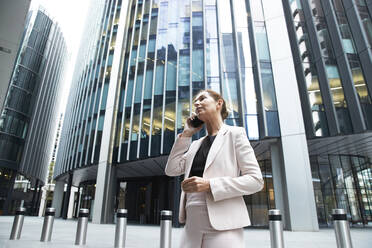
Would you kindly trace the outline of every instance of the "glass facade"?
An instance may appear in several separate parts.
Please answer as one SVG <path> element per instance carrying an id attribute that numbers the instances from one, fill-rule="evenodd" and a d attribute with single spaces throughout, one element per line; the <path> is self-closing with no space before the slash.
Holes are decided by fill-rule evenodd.
<path id="1" fill-rule="evenodd" d="M 304 116 L 304 120 L 312 120 L 313 127 L 308 138 L 317 137 L 321 145 L 321 137 L 328 137 L 334 134 L 352 134 L 355 130 L 350 115 L 352 101 L 348 100 L 345 94 L 351 95 L 360 107 L 360 114 L 362 122 L 365 127 L 363 131 L 367 132 L 371 130 L 370 120 L 371 116 L 371 98 L 368 89 L 369 79 L 364 68 L 366 62 L 361 59 L 361 54 L 356 47 L 356 43 L 369 42 L 368 37 L 354 37 L 352 30 L 356 20 L 351 16 L 346 14 L 345 5 L 349 8 L 352 1 L 346 0 L 329 0 L 325 1 L 313 0 L 290 0 L 283 5 L 287 13 L 287 26 L 294 31 L 289 33 L 289 37 L 297 42 L 292 44 L 292 48 L 298 82 L 302 104 L 311 108 L 311 115 Z M 345 208 L 352 223 L 368 223 L 371 219 L 370 200 L 372 196 L 369 190 L 371 183 L 368 176 L 371 166 L 370 160 L 367 156 L 354 154 L 351 151 L 351 155 L 325 154 L 310 156 L 314 190 L 319 224 L 324 225 L 332 225 L 331 212 L 333 208 Z M 365 32 L 370 22 L 364 1 L 360 1 L 357 5 L 359 14 L 364 23 L 362 28 Z M 350 76 L 351 80 L 341 76 L 341 71 L 345 76 L 345 69 Z M 338 30 L 329 30 L 333 21 Z M 355 93 L 349 92 L 345 89 L 353 89 Z M 327 101 L 333 104 L 326 105 Z"/>
<path id="2" fill-rule="evenodd" d="M 311 116 L 307 117 L 313 121 L 313 136 L 328 136 L 332 133 L 350 134 L 356 131 L 350 113 L 352 104 L 353 109 L 357 109 L 361 111 L 363 124 L 367 129 L 371 129 L 371 98 L 366 81 L 366 72 L 360 59 L 360 53 L 355 46 L 355 42 L 360 43 L 363 37 L 353 37 L 351 30 L 350 21 L 355 22 L 355 19 L 350 20 L 351 16 L 346 16 L 345 3 L 348 7 L 350 1 L 346 0 L 329 0 L 329 5 L 315 0 L 289 0 L 287 5 L 292 15 L 286 19 L 291 20 L 287 24 L 295 29 L 296 37 L 289 37 L 293 39 L 296 38 L 298 47 L 291 50 L 299 50 L 299 57 L 294 60 L 303 62 L 296 67 L 297 75 L 303 75 L 305 79 L 297 77 L 299 84 L 306 85 L 307 97 L 303 97 L 302 101 L 311 108 Z M 368 27 L 368 12 L 366 8 L 363 4 L 357 4 L 359 13 L 364 13 L 361 18 L 367 23 L 362 28 Z M 329 28 L 333 20 L 339 29 L 336 36 L 331 37 Z M 345 89 L 351 83 L 354 93 L 346 92 L 355 99 L 347 99 Z M 347 70 L 351 78 L 351 82 L 346 78 L 341 76 L 340 70 Z M 336 50 L 337 44 L 341 44 L 343 50 Z M 330 7 L 332 12 L 325 12 L 324 9 Z M 316 37 L 312 37 L 312 29 L 316 32 Z M 329 126 L 336 127 L 334 130 L 329 130 Z M 345 62 L 340 69 L 340 61 Z M 304 13 L 303 5 L 305 8 L 307 13 Z M 359 107 L 355 107 L 354 100 Z M 331 101 L 328 105 L 323 103 Z"/>
<path id="3" fill-rule="evenodd" d="M 29 13 L 27 22 L 10 82 L 3 109 L 0 116 L 0 167 L 1 171 L 0 182 L 2 190 L 0 194 L 0 209 L 8 208 L 12 198 L 9 189 L 13 187 L 16 174 L 20 173 L 32 181 L 33 186 L 37 187 L 35 181 L 39 181 L 43 184 L 46 178 L 49 160 L 49 152 L 52 148 L 52 143 L 54 132 L 54 123 L 57 118 L 55 112 L 58 107 L 58 96 L 60 89 L 65 59 L 66 46 L 60 30 L 43 10 L 37 10 Z M 13 175 L 7 184 L 9 175 Z M 3 203 L 5 198 L 9 203 Z"/>
<path id="4" fill-rule="evenodd" d="M 244 0 L 232 4 L 226 1 L 157 1 L 133 1 L 128 14 L 130 18 L 125 53 L 125 57 L 117 118 L 117 122 L 114 160 L 119 163 L 169 153 L 177 133 L 181 131 L 185 120 L 192 110 L 191 100 L 200 89 L 210 88 L 222 93 L 226 100 L 229 112 L 226 124 L 243 126 L 243 116 L 251 139 L 259 139 L 255 88 L 253 80 L 254 66 L 260 68 L 262 83 L 265 94 L 265 108 L 268 121 L 269 136 L 279 137 L 277 110 L 268 46 L 260 47 L 260 63 L 253 66 L 249 41 L 248 19 L 244 19 L 249 9 Z M 257 28 L 257 44 L 266 39 L 263 20 L 260 21 L 261 29 Z M 179 11 L 168 11 L 175 8 Z"/>
<path id="5" fill-rule="evenodd" d="M 133 1 L 127 9 L 127 13 L 121 14 L 121 0 L 97 1 L 105 7 L 91 16 L 92 22 L 100 23 L 99 28 L 88 24 L 87 28 L 98 38 L 87 40 L 87 45 L 82 48 L 87 55 L 83 57 L 75 71 L 73 82 L 74 93 L 71 91 L 62 138 L 61 157 L 56 175 L 62 174 L 75 168 L 97 164 L 100 153 L 102 134 L 104 127 L 106 104 L 112 68 L 119 65 L 113 63 L 114 52 L 122 54 L 122 64 L 119 69 L 121 80 L 118 95 L 114 145 L 112 158 L 114 163 L 119 163 L 168 154 L 176 136 L 182 129 L 184 121 L 192 112 L 192 98 L 202 89 L 210 88 L 220 92 L 225 97 L 229 113 L 226 123 L 231 125 L 245 126 L 249 137 L 255 140 L 268 136 L 280 137 L 278 117 L 270 58 L 262 10 L 253 20 L 245 18 L 250 11 L 250 5 L 243 1 L 230 2 L 222 1 L 161 1 L 155 0 Z M 114 50 L 119 20 L 126 17 L 128 21 L 124 31 L 124 48 L 119 51 Z M 257 99 L 256 94 L 256 84 L 261 85 L 264 93 L 264 99 Z M 264 110 L 267 122 L 260 123 L 258 117 Z M 259 133 L 259 125 L 267 127 L 268 133 Z M 261 111 L 257 107 L 257 101 L 261 101 L 265 108 Z M 252 49 L 258 50 L 257 58 L 253 58 Z M 255 26 L 254 32 L 248 27 L 254 22 Z M 251 1 L 256 4 L 261 5 L 260 1 Z"/>
<path id="6" fill-rule="evenodd" d="M 329 155 L 327 156 L 315 156 L 311 157 L 311 163 L 315 195 L 319 225 L 332 225 L 332 209 L 337 208 L 342 208 L 346 210 L 348 218 L 353 224 L 360 223 L 366 224 L 372 220 L 372 204 L 371 179 L 372 165 L 369 158 L 358 156 Z"/>
<path id="7" fill-rule="evenodd" d="M 355 41 L 352 35 L 349 22 L 346 16 L 344 5 L 343 5 L 341 0 L 333 0 L 332 4 L 334 8 L 341 36 L 343 47 L 343 49 L 347 56 L 348 63 L 350 67 L 352 75 L 354 85 L 358 95 L 363 112 L 363 115 L 365 119 L 368 129 L 372 129 L 372 102 L 370 93 L 368 93 L 365 77 L 363 70 L 361 66 L 360 59 L 359 55 L 355 46 Z M 369 33 L 371 34 L 372 30 L 372 26 L 368 20 L 368 15 L 364 14 L 364 22 L 369 24 L 363 26 L 369 26 Z M 371 42 L 369 38 L 369 43 Z M 365 4 L 364 7 L 365 10 Z M 363 9 L 363 7 L 360 8 Z"/>
<path id="8" fill-rule="evenodd" d="M 78 62 L 74 72 L 72 86 L 75 90 L 70 93 L 64 124 L 61 135 L 62 144 L 59 150 L 61 160 L 57 159 L 56 164 L 62 163 L 62 166 L 56 166 L 55 174 L 64 171 L 68 171 L 76 168 L 98 163 L 100 152 L 101 142 L 105 116 L 109 85 L 112 67 L 119 22 L 120 18 L 121 0 L 113 1 L 97 2 L 97 6 L 101 9 L 92 12 L 91 16 L 86 28 L 91 35 L 84 37 L 83 44 L 79 52 L 80 62 Z M 97 23 L 99 28 L 92 23 Z M 96 36 L 96 40 L 91 38 Z"/>
<path id="9" fill-rule="evenodd" d="M 260 161 L 259 162 L 260 167 L 264 180 L 264 186 L 263 190 L 252 195 L 244 196 L 244 199 L 248 209 L 251 218 L 251 222 L 253 226 L 267 226 L 269 221 L 268 218 L 268 213 L 270 209 L 275 209 L 275 200 L 273 183 L 272 168 L 271 159 L 265 159 Z"/>
<path id="10" fill-rule="evenodd" d="M 290 1 L 290 9 L 293 14 L 293 23 L 295 28 L 296 38 L 300 55 L 300 61 L 298 65 L 295 66 L 300 68 L 299 69 L 304 76 L 304 88 L 306 89 L 308 100 L 310 106 L 311 112 L 311 118 L 313 122 L 313 128 L 312 132 L 314 132 L 315 136 L 328 136 L 328 128 L 325 113 L 323 102 L 323 98 L 320 90 L 317 71 L 316 67 L 314 63 L 311 46 L 309 42 L 309 35 L 307 29 L 305 25 L 305 21 L 302 8 L 300 1 Z"/>

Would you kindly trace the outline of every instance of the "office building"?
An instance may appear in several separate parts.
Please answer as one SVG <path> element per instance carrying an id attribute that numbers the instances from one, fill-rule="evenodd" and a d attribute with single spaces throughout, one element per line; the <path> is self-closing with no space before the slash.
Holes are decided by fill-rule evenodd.
<path id="1" fill-rule="evenodd" d="M 57 113 L 66 53 L 66 47 L 64 38 L 59 27 L 43 9 L 29 12 L 25 29 L 12 74 L 10 78 L 10 84 L 6 96 L 0 118 L 0 208 L 3 214 L 14 213 L 16 207 L 22 205 L 28 208 L 29 214 L 36 214 L 41 192 L 41 186 L 45 184 L 52 152 L 58 115 Z"/>
<path id="2" fill-rule="evenodd" d="M 2 0 L 0 3 L 0 111 L 1 111 L 8 88 L 10 79 L 14 66 L 15 61 L 17 54 L 22 38 L 26 22 L 26 18 L 30 4 L 31 0 L 20 0 L 12 1 Z"/>
<path id="3" fill-rule="evenodd" d="M 265 182 L 265 188 L 255 195 L 244 197 L 254 226 L 268 226 L 268 209 L 277 208 L 282 211 L 285 228 L 291 230 L 318 230 L 319 226 L 331 224 L 331 208 L 345 208 L 354 224 L 365 224 L 372 220 L 371 163 L 372 148 L 371 105 L 371 31 L 371 1 L 337 0 L 314 1 L 304 0 L 204 0 L 176 1 L 166 0 L 98 1 L 93 6 L 74 79 L 61 137 L 55 171 L 56 187 L 53 204 L 66 215 L 68 201 L 63 199 L 63 187 L 67 184 L 65 199 L 69 199 L 72 186 L 78 188 L 74 202 L 75 212 L 79 207 L 90 208 L 93 223 L 112 223 L 115 208 L 128 208 L 128 221 L 159 224 L 159 212 L 164 209 L 173 209 L 175 226 L 177 222 L 181 177 L 170 178 L 164 175 L 164 166 L 177 134 L 182 132 L 184 120 L 191 114 L 193 97 L 202 89 L 212 89 L 221 93 L 226 100 L 229 112 L 226 124 L 244 127 L 260 164 Z"/>

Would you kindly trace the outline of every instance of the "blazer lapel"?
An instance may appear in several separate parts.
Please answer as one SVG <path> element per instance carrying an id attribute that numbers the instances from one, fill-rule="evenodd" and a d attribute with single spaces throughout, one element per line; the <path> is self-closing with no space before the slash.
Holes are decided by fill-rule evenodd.
<path id="1" fill-rule="evenodd" d="M 221 148 L 223 143 L 224 143 L 224 136 L 228 130 L 226 125 L 224 123 L 223 125 L 218 132 L 216 137 L 210 149 L 208 154 L 206 163 L 204 171 L 206 171 L 209 166 L 211 165 L 218 153 Z"/>

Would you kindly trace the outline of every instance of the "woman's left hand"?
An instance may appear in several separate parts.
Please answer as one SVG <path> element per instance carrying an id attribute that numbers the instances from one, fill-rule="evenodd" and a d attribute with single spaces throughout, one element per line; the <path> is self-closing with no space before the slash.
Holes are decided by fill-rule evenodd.
<path id="1" fill-rule="evenodd" d="M 185 193 L 204 192 L 210 191 L 210 186 L 209 181 L 210 180 L 199 177 L 194 176 L 184 180 L 181 184 L 182 189 Z"/>

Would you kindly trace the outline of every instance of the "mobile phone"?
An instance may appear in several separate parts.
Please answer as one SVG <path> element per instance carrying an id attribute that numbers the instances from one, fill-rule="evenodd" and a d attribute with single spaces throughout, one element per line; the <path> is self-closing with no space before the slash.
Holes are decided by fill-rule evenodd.
<path id="1" fill-rule="evenodd" d="M 204 124 L 205 123 L 196 116 L 190 121 L 191 126 L 195 128 L 197 128 Z"/>

